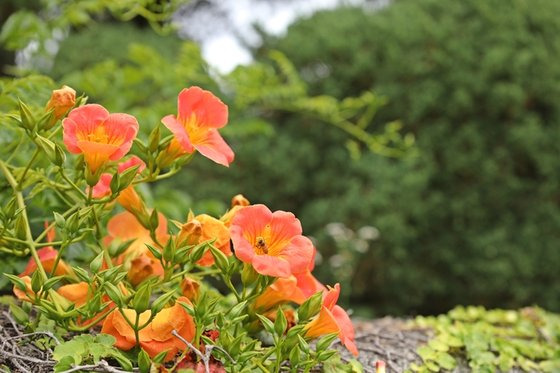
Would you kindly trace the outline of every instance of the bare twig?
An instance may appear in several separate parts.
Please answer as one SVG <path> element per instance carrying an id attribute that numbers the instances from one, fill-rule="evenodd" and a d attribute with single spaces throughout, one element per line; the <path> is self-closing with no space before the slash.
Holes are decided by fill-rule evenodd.
<path id="1" fill-rule="evenodd" d="M 95 364 L 74 366 L 73 368 L 66 370 L 60 373 L 69 373 L 76 372 L 82 370 L 96 371 L 100 372 L 119 373 L 124 373 L 128 372 L 119 369 L 112 366 L 105 360 L 101 360 L 99 363 Z M 133 371 L 137 371 L 137 369 L 133 369 Z"/>

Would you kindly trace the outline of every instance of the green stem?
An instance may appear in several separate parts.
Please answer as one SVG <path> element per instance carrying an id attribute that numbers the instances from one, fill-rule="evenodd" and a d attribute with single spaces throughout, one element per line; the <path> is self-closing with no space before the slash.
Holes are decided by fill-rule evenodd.
<path id="1" fill-rule="evenodd" d="M 263 362 L 257 361 L 255 363 L 263 372 L 264 373 L 270 373 L 270 371 L 261 363 Z"/>
<path id="2" fill-rule="evenodd" d="M 3 161 L 0 160 L 0 169 L 4 174 L 8 182 L 12 188 L 16 196 L 17 203 L 19 208 L 22 209 L 21 214 L 25 224 L 26 243 L 30 250 L 32 256 L 35 261 L 40 274 L 44 281 L 48 279 L 45 269 L 44 269 L 37 252 L 29 224 L 25 202 L 22 193 L 18 189 L 18 184 L 17 182 Z"/>
<path id="3" fill-rule="evenodd" d="M 82 198 L 87 200 L 88 197 L 87 196 L 82 189 L 79 188 L 64 172 L 62 168 L 60 169 L 60 173 L 63 179 L 76 191 L 77 191 Z M 89 189 L 92 190 L 92 188 Z"/>
<path id="4" fill-rule="evenodd" d="M 53 267 L 51 271 L 51 276 L 54 276 L 55 273 L 59 263 L 61 259 L 62 254 L 64 250 L 68 245 L 70 243 L 65 242 L 65 243 L 61 245 L 59 249 L 53 265 Z"/>
<path id="5" fill-rule="evenodd" d="M 76 325 L 72 323 L 70 324 L 68 330 L 78 332 L 87 330 L 98 323 L 106 317 L 107 315 L 113 311 L 113 308 L 110 308 L 110 309 L 96 317 L 86 324 L 80 326 L 76 326 Z"/>
<path id="6" fill-rule="evenodd" d="M 134 330 L 136 342 L 136 346 L 138 347 L 140 346 L 139 333 L 139 327 L 140 313 L 136 312 L 135 322 L 134 326 Z"/>
<path id="7" fill-rule="evenodd" d="M 55 224 L 54 220 L 52 223 L 48 225 L 46 229 L 35 239 L 34 244 L 37 245 L 48 233 L 50 229 L 54 228 Z M 73 207 L 66 211 L 61 216 L 66 217 L 74 212 L 80 208 L 82 206 L 76 205 L 73 206 Z"/>
<path id="8" fill-rule="evenodd" d="M 223 280 L 226 285 L 232 292 L 235 296 L 237 300 L 238 303 L 242 301 L 242 299 L 240 295 L 233 285 L 230 278 L 228 276 L 224 275 L 222 275 Z"/>
<path id="9" fill-rule="evenodd" d="M 24 182 L 25 177 L 29 170 L 31 166 L 34 162 L 38 156 L 40 152 L 39 148 L 36 148 L 32 156 L 19 180 L 18 185 L 18 189 L 21 190 L 23 185 L 23 180 Z"/>

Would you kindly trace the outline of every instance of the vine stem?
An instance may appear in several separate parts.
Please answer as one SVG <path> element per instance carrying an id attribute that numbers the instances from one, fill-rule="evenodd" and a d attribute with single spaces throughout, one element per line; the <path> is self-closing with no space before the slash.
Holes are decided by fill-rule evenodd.
<path id="1" fill-rule="evenodd" d="M 26 207 L 22 192 L 18 188 L 18 183 L 4 162 L 0 160 L 0 169 L 4 174 L 8 182 L 12 188 L 15 194 L 18 206 L 21 210 L 22 217 L 25 223 L 26 243 L 30 250 L 32 256 L 35 261 L 40 274 L 45 282 L 48 278 L 46 272 L 39 258 L 35 245 L 29 224 Z"/>

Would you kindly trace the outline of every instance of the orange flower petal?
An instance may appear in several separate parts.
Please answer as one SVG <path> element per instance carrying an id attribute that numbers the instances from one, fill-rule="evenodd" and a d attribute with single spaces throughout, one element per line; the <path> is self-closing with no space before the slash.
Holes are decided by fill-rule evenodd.
<path id="1" fill-rule="evenodd" d="M 220 128 L 226 125 L 228 120 L 228 108 L 222 101 L 209 91 L 204 90 L 196 86 L 194 86 L 187 89 L 183 89 L 178 96 L 178 117 L 183 120 L 188 119 L 191 115 L 195 115 L 198 121 L 204 126 L 215 128 Z"/>
<path id="2" fill-rule="evenodd" d="M 206 134 L 201 142 L 193 143 L 194 148 L 204 156 L 217 163 L 224 166 L 229 167 L 229 164 L 233 162 L 234 158 L 234 153 L 233 151 L 220 135 L 217 130 L 209 130 Z"/>
<path id="3" fill-rule="evenodd" d="M 60 295 L 74 303 L 78 308 L 84 304 L 90 299 L 92 295 L 90 291 L 89 285 L 85 282 L 79 282 L 79 283 L 64 285 L 60 287 L 57 291 Z"/>

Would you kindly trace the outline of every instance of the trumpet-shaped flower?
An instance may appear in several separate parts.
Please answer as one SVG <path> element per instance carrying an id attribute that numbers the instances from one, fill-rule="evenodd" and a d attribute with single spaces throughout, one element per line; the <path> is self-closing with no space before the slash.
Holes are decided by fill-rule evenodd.
<path id="1" fill-rule="evenodd" d="M 236 256 L 243 262 L 252 264 L 256 272 L 265 275 L 276 277 L 288 277 L 293 274 L 302 273 L 306 271 L 314 254 L 314 247 L 309 239 L 301 235 L 302 231 L 300 222 L 292 213 L 281 211 L 271 212 L 265 205 L 252 205 L 239 210 L 233 219 L 230 230 Z"/>
<path id="2" fill-rule="evenodd" d="M 230 234 L 227 228 L 223 222 L 206 214 L 202 214 L 195 217 L 191 216 L 183 226 L 179 233 L 177 241 L 179 246 L 186 244 L 191 245 L 195 245 L 207 241 L 214 240 L 213 245 L 227 256 L 232 256 L 230 245 Z M 203 266 L 210 266 L 214 264 L 214 258 L 208 249 L 196 264 Z"/>
<path id="3" fill-rule="evenodd" d="M 328 334 L 337 333 L 342 343 L 350 352 L 356 356 L 358 355 L 358 351 L 354 341 L 355 337 L 354 327 L 346 311 L 336 304 L 340 293 L 340 285 L 336 284 L 334 288 L 330 288 L 325 294 L 319 315 L 306 325 L 305 330 L 305 336 L 312 339 Z"/>
<path id="4" fill-rule="evenodd" d="M 186 349 L 185 344 L 179 339 L 174 336 L 171 331 L 175 330 L 182 337 L 188 341 L 192 341 L 195 334 L 195 324 L 193 319 L 178 302 L 191 303 L 186 297 L 180 297 L 172 307 L 165 308 L 155 315 L 150 323 L 144 328 L 139 331 L 139 344 L 146 351 L 150 357 L 154 357 L 159 353 L 167 350 L 166 360 L 171 360 L 178 352 Z M 125 317 L 134 322 L 137 314 L 135 310 L 130 309 L 115 310 L 108 315 L 103 324 L 101 332 L 112 335 L 116 338 L 115 346 L 120 349 L 125 350 L 129 350 L 136 345 L 136 339 L 134 331 L 130 325 L 126 321 Z M 150 310 L 139 314 L 139 325 L 146 324 L 152 315 Z"/>
<path id="5" fill-rule="evenodd" d="M 166 151 L 173 157 L 192 153 L 196 150 L 206 157 L 221 165 L 228 166 L 234 160 L 234 153 L 217 131 L 226 125 L 228 120 L 228 107 L 218 98 L 210 92 L 195 86 L 181 91 L 178 96 L 178 116 L 168 115 L 162 118 L 162 122 L 175 136 Z"/>
<path id="6" fill-rule="evenodd" d="M 63 139 L 66 146 L 71 153 L 84 155 L 85 161 L 91 173 L 96 174 L 108 161 L 116 161 L 123 157 L 129 151 L 136 136 L 139 128 L 137 120 L 131 115 L 119 113 L 110 114 L 103 106 L 95 104 L 88 104 L 72 110 L 63 121 Z"/>

